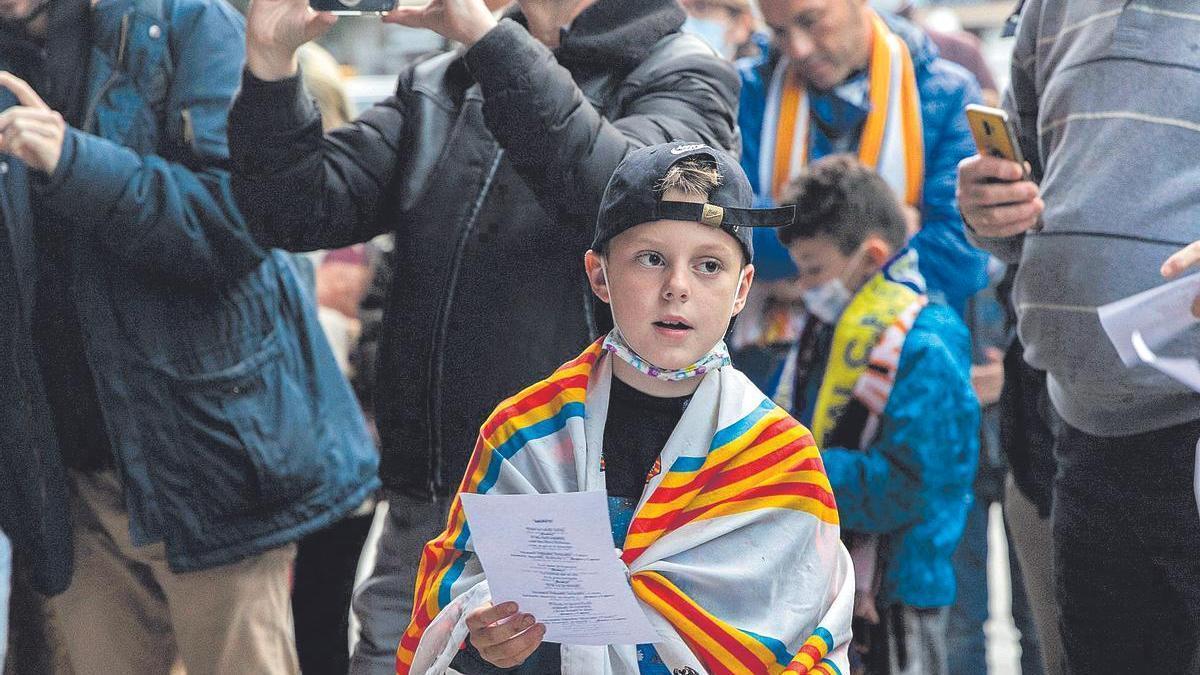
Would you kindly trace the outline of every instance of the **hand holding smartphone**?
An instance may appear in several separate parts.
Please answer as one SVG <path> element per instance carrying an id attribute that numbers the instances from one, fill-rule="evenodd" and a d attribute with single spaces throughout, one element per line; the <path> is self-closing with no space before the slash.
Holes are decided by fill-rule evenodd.
<path id="1" fill-rule="evenodd" d="M 1001 109 L 972 104 L 966 107 L 966 116 L 980 156 L 966 158 L 959 164 L 957 202 L 965 224 L 978 235 L 990 238 L 1001 238 L 1015 236 L 1041 227 L 1040 217 L 1044 207 L 1038 188 L 1031 180 L 1018 142 L 1007 113 Z M 1016 162 L 1016 168 L 1006 162 Z"/>
<path id="2" fill-rule="evenodd" d="M 966 114 L 971 132 L 980 155 L 996 157 L 1016 162 L 1024 167 L 1024 159 L 1006 110 L 975 104 L 968 104 L 966 108 Z"/>

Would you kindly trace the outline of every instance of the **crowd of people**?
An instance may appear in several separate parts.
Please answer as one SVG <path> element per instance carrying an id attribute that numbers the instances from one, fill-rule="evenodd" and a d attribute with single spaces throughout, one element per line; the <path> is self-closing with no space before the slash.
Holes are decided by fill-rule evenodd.
<path id="1" fill-rule="evenodd" d="M 315 44 L 339 18 L 299 0 L 251 0 L 244 16 L 221 0 L 0 0 L 0 551 L 0 661 L 10 673 L 455 673 L 972 675 L 986 673 L 988 508 L 1003 504 L 1022 673 L 1200 673 L 1200 515 L 1193 486 L 1200 429 L 1200 397 L 1149 367 L 1126 368 L 1101 328 L 1096 307 L 1158 285 L 1200 264 L 1200 106 L 1186 92 L 1200 81 L 1195 9 L 1183 2 L 1024 0 L 1013 7 L 1014 55 L 1002 96 L 972 35 L 922 27 L 910 3 L 857 0 L 437 0 L 387 11 L 381 21 L 437 32 L 452 48 L 401 64 L 394 94 L 354 117 L 335 61 Z M 614 545 L 657 642 L 590 646 L 545 642 L 546 626 L 514 602 L 493 602 L 460 495 L 604 491 Z M 963 111 L 976 103 L 1002 105 L 1026 162 L 979 154 Z M 1194 355 L 1200 336 L 1193 328 L 1170 347 Z"/>

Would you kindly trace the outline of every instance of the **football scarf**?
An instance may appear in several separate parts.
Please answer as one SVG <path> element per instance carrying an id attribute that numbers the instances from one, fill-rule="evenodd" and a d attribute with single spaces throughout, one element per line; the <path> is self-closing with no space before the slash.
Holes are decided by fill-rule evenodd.
<path id="1" fill-rule="evenodd" d="M 918 258 L 916 251 L 907 250 L 892 260 L 860 289 L 837 321 L 826 367 L 813 414 L 813 434 L 819 446 L 824 447 L 851 398 L 859 399 L 867 408 L 870 416 L 862 437 L 869 440 L 873 436 L 875 420 L 883 411 L 891 392 L 903 344 L 916 317 L 927 302 L 923 279 L 917 270 Z"/>
<path id="2" fill-rule="evenodd" d="M 868 79 L 870 108 L 858 144 L 858 155 L 863 164 L 874 168 L 909 206 L 919 206 L 924 175 L 924 156 L 920 102 L 913 63 L 906 44 L 890 30 L 879 16 L 871 11 L 872 46 L 868 70 Z M 795 73 L 790 59 L 784 57 L 777 63 L 771 78 L 764 120 L 759 166 L 759 185 L 778 201 L 782 191 L 809 163 L 809 107 L 807 94 Z"/>

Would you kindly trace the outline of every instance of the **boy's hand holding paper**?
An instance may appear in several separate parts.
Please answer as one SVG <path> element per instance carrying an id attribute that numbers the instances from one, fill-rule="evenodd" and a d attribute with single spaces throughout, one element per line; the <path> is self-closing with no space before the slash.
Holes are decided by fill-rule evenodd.
<path id="1" fill-rule="evenodd" d="M 633 595 L 625 570 L 614 549 L 608 522 L 606 494 L 598 491 L 525 495 L 498 495 L 460 494 L 476 552 L 487 576 L 493 600 L 498 605 L 511 602 L 546 626 L 545 640 L 550 642 L 596 645 L 649 643 L 659 639 Z"/>

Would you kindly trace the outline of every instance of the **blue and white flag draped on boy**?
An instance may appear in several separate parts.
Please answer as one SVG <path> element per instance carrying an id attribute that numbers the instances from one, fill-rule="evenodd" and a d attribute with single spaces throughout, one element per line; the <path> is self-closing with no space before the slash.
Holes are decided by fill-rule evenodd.
<path id="1" fill-rule="evenodd" d="M 630 525 L 622 558 L 630 570 L 633 589 L 660 637 L 653 647 L 672 672 L 721 673 L 848 673 L 847 656 L 854 590 L 850 559 L 840 540 L 837 511 L 821 459 L 809 432 L 768 399 L 735 368 L 726 366 L 705 375 L 660 457 L 664 471 L 649 481 Z M 600 460 L 613 361 L 598 341 L 549 377 L 501 403 L 483 427 L 459 491 L 495 494 L 527 494 L 606 489 Z M 445 531 L 425 547 L 419 567 L 413 619 L 398 648 L 397 673 L 443 673 L 467 637 L 464 615 L 490 599 L 486 579 L 475 555 L 460 499 L 454 498 Z M 563 674 L 638 674 L 636 650 L 632 645 L 597 646 L 561 646 Z"/>

